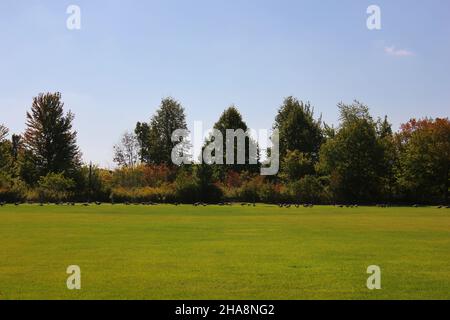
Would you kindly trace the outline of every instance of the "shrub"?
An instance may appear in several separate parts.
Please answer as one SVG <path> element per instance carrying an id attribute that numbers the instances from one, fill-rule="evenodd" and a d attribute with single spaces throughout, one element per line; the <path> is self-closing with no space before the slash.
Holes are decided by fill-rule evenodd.
<path id="1" fill-rule="evenodd" d="M 265 182 L 267 183 L 262 184 L 258 191 L 258 195 L 261 202 L 268 203 L 278 203 L 283 201 L 282 191 L 282 187 L 283 186 L 272 183 Z"/>
<path id="2" fill-rule="evenodd" d="M 40 200 L 39 194 L 38 190 L 34 189 L 29 189 L 26 194 L 26 200 L 30 202 L 39 202 Z"/>
<path id="3" fill-rule="evenodd" d="M 214 183 L 210 183 L 207 187 L 206 190 L 202 191 L 201 195 L 201 200 L 204 201 L 208 202 L 215 203 L 222 201 L 224 197 L 224 194 L 222 190 L 219 185 Z"/>
<path id="4" fill-rule="evenodd" d="M 201 187 L 199 181 L 199 179 L 195 176 L 186 172 L 182 171 L 177 177 L 175 181 L 174 185 L 176 200 L 183 203 L 193 203 L 201 200 L 202 195 L 201 192 Z"/>
<path id="5" fill-rule="evenodd" d="M 264 184 L 263 179 L 265 179 L 261 176 L 257 176 L 255 177 L 250 179 L 244 182 L 240 188 L 239 187 L 238 196 L 239 201 L 253 202 L 257 202 L 260 201 L 259 196 L 259 191 L 263 185 Z"/>
<path id="6" fill-rule="evenodd" d="M 75 182 L 71 179 L 67 178 L 61 173 L 49 173 L 49 174 L 40 178 L 38 182 L 37 192 L 38 192 L 40 201 L 55 202 L 66 201 L 71 198 L 73 189 L 75 186 Z"/>
<path id="7" fill-rule="evenodd" d="M 320 203 L 324 201 L 324 188 L 321 183 L 319 179 L 313 176 L 308 175 L 303 178 L 297 181 L 290 184 L 289 187 L 293 202 L 301 203 L 299 202 L 307 203 Z"/>
<path id="8" fill-rule="evenodd" d="M 116 187 L 134 188 L 149 187 L 157 188 L 172 182 L 174 181 L 177 169 L 164 165 L 138 165 L 140 166 L 129 168 L 125 167 L 115 170 L 113 175 L 112 182 Z"/>
<path id="9" fill-rule="evenodd" d="M 26 199 L 27 188 L 24 182 L 17 178 L 12 178 L 11 176 L 0 173 L 0 202 L 11 202 L 9 203 L 15 202 L 22 201 Z"/>
<path id="10" fill-rule="evenodd" d="M 98 168 L 97 166 L 83 166 L 77 172 L 75 181 L 76 183 L 76 194 L 73 200 L 82 201 L 108 201 L 111 193 L 112 177 L 113 173 L 107 170 Z"/>
<path id="11" fill-rule="evenodd" d="M 230 171 L 226 173 L 225 184 L 228 188 L 236 188 L 241 187 L 242 183 L 242 178 L 240 174 L 238 172 L 234 171 Z"/>
<path id="12" fill-rule="evenodd" d="M 294 181 L 299 178 L 314 173 L 314 166 L 313 161 L 310 156 L 301 152 L 297 150 L 295 151 L 288 151 L 281 164 L 281 172 L 280 176 L 284 178 L 288 181 Z"/>
<path id="13" fill-rule="evenodd" d="M 143 165 L 137 168 L 142 171 L 144 181 L 146 186 L 159 187 L 165 184 L 172 182 L 174 179 L 176 174 L 176 170 L 166 165 L 163 164 L 159 165 Z"/>
<path id="14" fill-rule="evenodd" d="M 164 186 L 156 188 L 148 187 L 128 189 L 121 187 L 117 187 L 112 189 L 111 194 L 111 201 L 120 203 L 129 202 L 133 203 L 152 202 L 172 202 L 175 197 L 173 192 L 169 186 Z"/>
<path id="15" fill-rule="evenodd" d="M 133 168 L 124 167 L 118 169 L 114 171 L 112 182 L 114 186 L 126 188 L 131 188 L 129 189 L 136 188 L 144 187 L 146 186 L 142 171 L 139 167 Z"/>
<path id="16" fill-rule="evenodd" d="M 198 182 L 199 186 L 199 200 L 206 202 L 215 203 L 220 202 L 223 198 L 223 192 L 218 183 L 214 183 L 213 180 L 214 170 L 208 165 L 203 164 L 195 166 L 192 172 Z"/>

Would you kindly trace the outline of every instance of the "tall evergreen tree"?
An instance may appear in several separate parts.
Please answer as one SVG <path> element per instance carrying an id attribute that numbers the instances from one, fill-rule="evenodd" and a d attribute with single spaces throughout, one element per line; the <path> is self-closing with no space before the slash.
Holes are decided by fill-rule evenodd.
<path id="1" fill-rule="evenodd" d="M 390 122 L 389 124 L 388 118 L 386 115 L 384 119 L 382 122 L 380 118 L 377 123 L 377 132 L 380 138 L 392 137 L 393 135 L 392 126 Z"/>
<path id="2" fill-rule="evenodd" d="M 23 144 L 23 140 L 21 135 L 13 134 L 11 138 L 11 142 L 12 154 L 14 161 L 17 161 L 19 156 L 20 151 L 22 150 Z"/>
<path id="3" fill-rule="evenodd" d="M 6 138 L 9 132 L 8 128 L 0 123 L 0 171 L 6 171 L 7 167 L 9 167 L 11 161 L 10 156 L 10 144 L 7 140 Z"/>
<path id="4" fill-rule="evenodd" d="M 9 132 L 8 128 L 2 124 L 0 124 L 0 142 L 4 140 L 7 136 Z"/>
<path id="5" fill-rule="evenodd" d="M 214 129 L 220 130 L 225 139 L 226 129 L 234 129 L 232 130 L 242 129 L 243 131 L 247 131 L 248 127 L 243 118 L 241 114 L 238 110 L 236 106 L 233 105 L 226 109 L 222 114 L 219 119 L 214 125 Z"/>
<path id="6" fill-rule="evenodd" d="M 388 202 L 395 201 L 394 196 L 396 185 L 395 169 L 398 164 L 398 155 L 391 123 L 388 121 L 388 117 L 386 115 L 383 121 L 378 119 L 376 127 L 379 145 L 381 146 L 383 153 L 383 157 L 380 166 L 380 188 L 382 199 Z"/>
<path id="7" fill-rule="evenodd" d="M 81 154 L 77 146 L 76 141 L 77 132 L 72 130 L 72 124 L 74 116 L 70 111 L 64 114 L 64 105 L 61 100 L 61 93 L 42 93 L 34 98 L 30 112 L 27 112 L 27 127 L 24 136 L 24 144 L 28 152 L 29 160 L 35 168 L 38 176 L 43 176 L 49 173 L 64 173 L 71 176 L 79 166 L 81 161 Z"/>
<path id="8" fill-rule="evenodd" d="M 11 168 L 12 161 L 11 150 L 11 142 L 5 139 L 1 141 L 0 142 L 0 171 L 7 172 L 9 173 Z"/>
<path id="9" fill-rule="evenodd" d="M 162 100 L 160 107 L 152 118 L 149 125 L 149 130 L 141 125 L 137 127 L 139 141 L 141 145 L 141 156 L 146 163 L 157 164 L 163 164 L 172 165 L 172 160 L 171 158 L 172 150 L 178 143 L 171 140 L 173 132 L 178 129 L 187 130 L 186 119 L 184 109 L 179 102 L 172 98 L 166 98 Z"/>
<path id="10" fill-rule="evenodd" d="M 151 162 L 150 153 L 150 127 L 148 123 L 143 122 L 143 123 L 139 122 L 136 124 L 135 131 L 136 139 L 137 139 L 139 146 L 139 154 L 140 162 L 145 163 L 149 163 Z"/>
<path id="11" fill-rule="evenodd" d="M 227 130 L 233 130 L 235 131 L 241 129 L 245 133 L 247 133 L 249 129 L 242 116 L 235 106 L 231 106 L 223 112 L 218 121 L 215 123 L 213 128 L 221 132 L 223 139 L 223 161 L 225 165 L 227 161 L 226 155 L 227 153 Z M 234 154 L 233 165 L 226 166 L 228 170 L 231 170 L 239 172 L 244 171 L 256 172 L 259 168 L 259 157 L 257 143 L 252 137 L 248 136 L 245 140 L 245 165 L 238 165 L 238 144 L 235 138 L 234 143 Z M 257 149 L 256 160 L 257 164 L 251 164 L 250 158 L 255 156 L 250 154 L 252 149 Z M 220 170 L 223 179 L 224 170 Z M 225 169 L 223 168 L 215 168 L 218 169 Z M 209 143 L 210 139 L 206 142 Z"/>

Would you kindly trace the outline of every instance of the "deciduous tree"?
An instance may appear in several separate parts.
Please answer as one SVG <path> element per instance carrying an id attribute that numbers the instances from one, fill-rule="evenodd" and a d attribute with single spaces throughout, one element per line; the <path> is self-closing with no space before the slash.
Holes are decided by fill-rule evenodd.
<path id="1" fill-rule="evenodd" d="M 450 123 L 449 119 L 439 119 L 432 119 L 412 120 L 402 126 L 401 131 L 398 136 L 400 143 L 400 170 L 398 178 L 400 184 L 403 188 L 410 200 L 422 201 L 423 202 L 438 201 L 447 202 L 449 193 L 450 167 Z"/>
<path id="2" fill-rule="evenodd" d="M 122 137 L 120 143 L 114 146 L 114 160 L 118 165 L 122 167 L 133 168 L 139 163 L 139 148 L 140 146 L 137 137 L 132 133 L 126 132 Z"/>
<path id="3" fill-rule="evenodd" d="M 367 106 L 356 101 L 350 105 L 340 104 L 339 107 L 341 115 L 341 124 L 334 138 L 328 140 L 321 148 L 319 168 L 321 172 L 329 175 L 330 179 L 330 186 L 337 200 L 349 202 L 368 202 L 377 201 L 380 194 L 380 178 L 382 174 L 383 150 L 378 140 L 375 123 L 369 113 Z"/>
<path id="4" fill-rule="evenodd" d="M 308 103 L 302 102 L 291 96 L 285 99 L 282 106 L 281 106 L 275 119 L 274 129 L 279 129 L 280 145 L 280 157 L 284 158 L 289 150 L 292 151 L 299 151 L 306 154 L 309 154 L 311 158 L 317 160 L 320 147 L 324 139 L 321 127 L 321 120 L 314 119 L 314 111 L 312 106 Z"/>

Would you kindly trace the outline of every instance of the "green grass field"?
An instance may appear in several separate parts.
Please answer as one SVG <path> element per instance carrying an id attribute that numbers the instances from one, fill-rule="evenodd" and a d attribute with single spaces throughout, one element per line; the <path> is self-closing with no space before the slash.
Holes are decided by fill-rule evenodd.
<path id="1" fill-rule="evenodd" d="M 64 207 L 53 205 L 42 207 L 30 205 L 0 207 L 0 299 L 450 299 L 450 209 L 424 208 L 346 208 L 324 207 L 286 209 L 260 204 L 256 208 L 236 206 L 230 207 L 156 206 L 152 207 L 112 205 Z M 70 265 L 81 266 L 82 290 L 69 291 L 66 286 L 66 268 Z M 366 286 L 368 265 L 379 265 L 382 270 L 382 290 L 369 291 Z"/>

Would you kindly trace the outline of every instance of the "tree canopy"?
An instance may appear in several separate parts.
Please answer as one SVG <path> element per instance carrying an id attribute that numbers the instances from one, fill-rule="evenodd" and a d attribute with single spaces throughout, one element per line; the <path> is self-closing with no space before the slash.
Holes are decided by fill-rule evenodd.
<path id="1" fill-rule="evenodd" d="M 0 142 L 4 140 L 7 136 L 9 132 L 8 128 L 2 124 L 0 124 Z"/>
<path id="2" fill-rule="evenodd" d="M 276 116 L 275 120 L 274 129 L 279 129 L 280 145 L 280 155 L 282 158 L 286 155 L 288 151 L 299 151 L 310 155 L 316 160 L 323 140 L 323 135 L 321 127 L 321 120 L 314 120 L 314 108 L 308 103 L 302 102 L 291 96 L 285 99 Z"/>
<path id="3" fill-rule="evenodd" d="M 204 154 L 223 152 L 223 165 L 206 163 L 190 165 L 172 164 L 172 151 L 181 141 L 172 142 L 172 133 L 179 128 L 187 131 L 185 112 L 181 104 L 172 98 L 165 98 L 149 122 L 137 122 L 133 132 L 126 132 L 114 149 L 114 160 L 119 167 L 111 169 L 81 163 L 81 154 L 76 143 L 77 134 L 72 127 L 74 116 L 70 111 L 65 112 L 60 93 L 42 93 L 33 99 L 31 109 L 26 116 L 26 131 L 22 134 L 10 132 L 5 125 L 0 125 L 0 202 L 33 201 L 68 201 L 154 202 L 239 201 L 278 203 L 345 203 L 349 204 L 400 203 L 448 203 L 450 184 L 450 122 L 448 118 L 410 120 L 394 132 L 387 117 L 374 119 L 366 105 L 357 101 L 338 104 L 341 119 L 336 126 L 329 126 L 314 117 L 314 107 L 293 97 L 286 98 L 278 111 L 273 128 L 280 131 L 280 172 L 274 176 L 261 176 L 258 145 L 249 133 L 250 129 L 236 106 L 229 107 L 221 114 L 203 148 Z M 227 130 L 234 132 L 233 141 L 234 159 L 227 159 Z M 245 156 L 238 157 L 238 145 L 245 147 Z M 215 144 L 218 131 L 223 137 L 222 145 Z M 256 150 L 257 159 L 249 158 L 252 150 Z M 245 135 L 238 140 L 235 131 L 239 131 Z"/>
<path id="4" fill-rule="evenodd" d="M 226 168 L 215 168 L 221 170 L 221 174 L 220 175 L 223 180 L 225 172 L 230 170 L 239 172 L 244 171 L 253 171 L 258 170 L 258 163 L 259 159 L 257 143 L 251 136 L 248 130 L 249 129 L 241 114 L 238 110 L 236 106 L 232 105 L 223 112 L 216 123 L 214 124 L 213 128 L 217 130 L 222 134 L 223 140 L 223 145 L 222 149 L 225 164 L 229 162 L 233 163 L 226 166 Z M 233 138 L 233 142 L 234 160 L 227 159 L 227 130 L 232 130 L 235 132 L 241 131 L 246 134 L 244 145 L 245 156 L 244 156 L 244 164 L 238 164 L 238 142 L 237 138 Z M 256 154 L 251 154 L 252 150 L 256 150 Z M 211 137 L 207 142 L 207 143 L 211 142 Z M 256 162 L 256 164 L 252 164 L 252 162 Z M 251 161 L 251 156 L 253 160 Z"/>
<path id="5" fill-rule="evenodd" d="M 353 202 L 367 202 L 379 200 L 380 190 L 381 165 L 383 161 L 383 149 L 377 136 L 375 123 L 369 115 L 367 106 L 356 102 L 350 105 L 340 104 L 339 107 L 341 114 L 341 124 L 334 138 L 328 139 L 321 149 L 319 167 L 322 172 L 329 175 L 330 183 L 330 187 L 335 195 L 336 199 Z"/>
<path id="6" fill-rule="evenodd" d="M 435 199 L 444 203 L 448 200 L 450 182 L 450 120 L 440 118 L 433 120 L 428 118 L 420 120 L 412 119 L 407 123 L 402 125 L 401 131 L 398 138 L 400 151 L 400 167 L 398 173 L 399 182 L 407 196 L 411 199 L 417 199 L 423 201 Z"/>
<path id="7" fill-rule="evenodd" d="M 81 161 L 81 154 L 76 143 L 77 132 L 72 129 L 72 124 L 74 116 L 70 111 L 64 114 L 64 105 L 61 100 L 61 93 L 47 93 L 45 94 L 40 94 L 33 99 L 31 110 L 27 114 L 26 130 L 24 136 L 24 143 L 25 147 L 29 152 L 30 160 L 34 165 L 39 176 L 44 176 L 50 173 L 59 173 L 64 172 L 67 174 L 73 173 L 79 166 Z"/>
<path id="8" fill-rule="evenodd" d="M 137 122 L 135 130 L 140 148 L 139 154 L 142 161 L 148 164 L 165 164 L 170 165 L 172 164 L 171 155 L 173 147 L 178 143 L 172 141 L 172 134 L 175 130 L 182 129 L 187 130 L 186 117 L 184 111 L 184 109 L 179 102 L 174 99 L 169 97 L 162 100 L 161 105 L 151 119 L 149 124 Z"/>
<path id="9" fill-rule="evenodd" d="M 132 168 L 136 166 L 139 162 L 140 158 L 138 157 L 143 154 L 140 151 L 140 144 L 136 135 L 132 133 L 126 132 L 122 137 L 120 143 L 114 146 L 114 162 L 118 164 L 119 166 L 123 167 Z"/>

